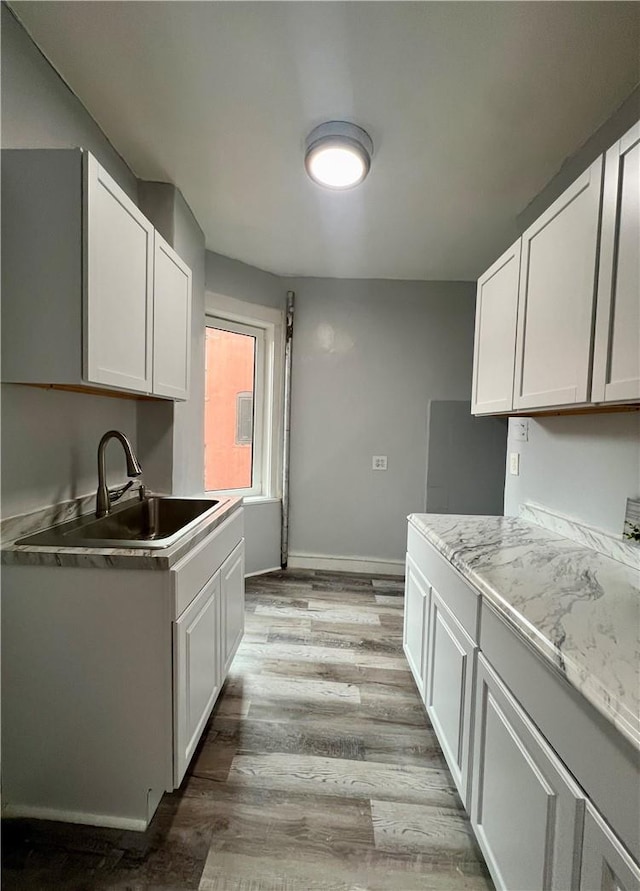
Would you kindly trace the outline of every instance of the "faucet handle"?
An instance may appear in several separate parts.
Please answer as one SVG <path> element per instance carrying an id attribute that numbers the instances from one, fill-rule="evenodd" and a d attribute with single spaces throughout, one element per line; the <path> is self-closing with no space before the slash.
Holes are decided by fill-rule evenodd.
<path id="1" fill-rule="evenodd" d="M 134 484 L 132 479 L 127 482 L 127 483 L 120 487 L 117 487 L 108 491 L 109 501 L 111 503 L 113 503 L 120 499 L 127 490 Z"/>

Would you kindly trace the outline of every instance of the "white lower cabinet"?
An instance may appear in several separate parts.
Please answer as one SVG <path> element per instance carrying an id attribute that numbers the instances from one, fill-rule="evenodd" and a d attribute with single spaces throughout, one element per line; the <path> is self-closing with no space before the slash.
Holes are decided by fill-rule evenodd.
<path id="1" fill-rule="evenodd" d="M 469 762 L 472 714 L 475 644 L 444 603 L 438 592 L 432 589 L 431 596 L 426 663 L 426 678 L 425 705 L 435 730 L 464 805 L 469 803 Z"/>
<path id="2" fill-rule="evenodd" d="M 174 718 L 174 780 L 176 787 L 180 784 L 220 690 L 221 685 L 220 654 L 221 635 L 220 606 L 221 574 L 219 570 L 174 624 L 174 685 L 175 695 Z"/>
<path id="3" fill-rule="evenodd" d="M 167 570 L 154 569 L 143 555 L 138 564 L 104 567 L 6 565 L 2 567 L 2 809 L 5 816 L 55 820 L 145 831 L 164 792 L 173 790 L 180 784 L 216 701 L 243 632 L 244 594 L 243 509 L 235 509 Z"/>
<path id="4" fill-rule="evenodd" d="M 637 810 L 628 805 L 640 786 L 638 753 L 624 755 L 624 742 L 579 695 L 521 640 L 518 634 L 411 522 L 408 535 L 405 591 L 404 652 L 494 882 L 498 891 L 640 891 L 640 868 L 638 864 Z"/>
<path id="5" fill-rule="evenodd" d="M 406 566 L 404 612 L 403 648 L 420 694 L 424 700 L 425 688 L 424 655 L 428 616 L 429 585 L 410 555 L 407 553 Z"/>
<path id="6" fill-rule="evenodd" d="M 551 749 L 480 653 L 477 669 L 475 731 L 473 749 L 473 786 L 470 816 L 475 833 L 497 887 L 506 891 L 542 891 L 548 889 L 564 890 L 577 888 L 577 864 L 574 856 L 575 844 L 581 826 L 584 807 L 584 795 Z"/>
<path id="7" fill-rule="evenodd" d="M 638 891 L 640 887 L 640 867 L 632 859 L 600 815 L 589 804 L 585 815 L 580 884 L 580 891 Z"/>

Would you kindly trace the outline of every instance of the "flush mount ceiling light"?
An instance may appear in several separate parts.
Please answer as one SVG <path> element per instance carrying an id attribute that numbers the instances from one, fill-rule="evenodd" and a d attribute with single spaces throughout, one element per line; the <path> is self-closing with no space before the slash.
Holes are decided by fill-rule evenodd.
<path id="1" fill-rule="evenodd" d="M 310 133 L 306 140 L 305 167 L 310 178 L 318 184 L 336 190 L 344 190 L 352 188 L 362 182 L 369 172 L 373 150 L 372 140 L 365 130 L 351 123 L 339 121 L 332 121 L 321 124 Z"/>

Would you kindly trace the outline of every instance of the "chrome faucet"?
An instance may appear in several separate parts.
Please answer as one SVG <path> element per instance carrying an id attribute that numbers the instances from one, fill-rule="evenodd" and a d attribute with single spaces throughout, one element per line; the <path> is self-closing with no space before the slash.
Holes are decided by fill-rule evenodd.
<path id="1" fill-rule="evenodd" d="M 127 437 L 118 430 L 110 430 L 102 436 L 98 448 L 98 485 L 96 503 L 96 514 L 98 518 L 109 514 L 111 504 L 119 499 L 133 484 L 132 480 L 123 486 L 110 492 L 107 487 L 106 482 L 105 449 L 109 440 L 113 438 L 119 440 L 123 447 L 125 454 L 127 466 L 127 476 L 132 477 L 140 477 L 142 469 Z"/>

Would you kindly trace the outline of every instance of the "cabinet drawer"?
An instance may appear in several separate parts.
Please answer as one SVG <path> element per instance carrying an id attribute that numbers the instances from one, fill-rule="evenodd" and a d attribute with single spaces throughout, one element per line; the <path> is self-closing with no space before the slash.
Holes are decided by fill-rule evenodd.
<path id="1" fill-rule="evenodd" d="M 219 569 L 223 562 L 243 538 L 244 529 L 243 520 L 243 508 L 235 512 L 173 567 L 175 602 L 174 618 L 178 618 L 215 572 Z"/>
<path id="2" fill-rule="evenodd" d="M 640 759 L 637 751 L 587 700 L 538 654 L 523 639 L 485 600 L 482 605 L 480 647 L 483 653 L 558 755 L 570 768 L 572 773 L 595 805 L 636 858 L 640 855 L 638 828 L 640 824 L 640 801 L 636 791 L 640 785 Z"/>
<path id="3" fill-rule="evenodd" d="M 408 531 L 408 552 L 430 585 L 437 590 L 442 599 L 475 644 L 477 640 L 480 595 L 464 581 L 457 571 L 424 537 L 416 528 L 409 524 Z"/>

